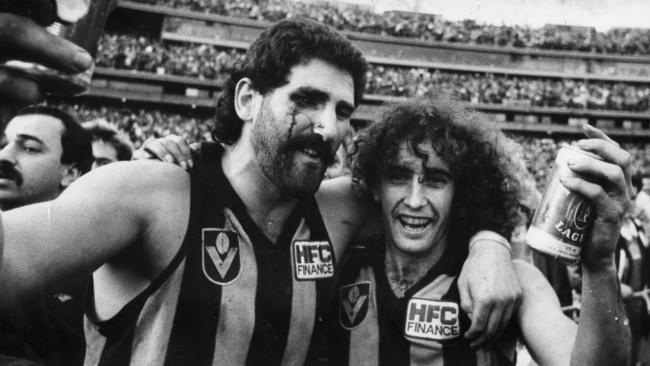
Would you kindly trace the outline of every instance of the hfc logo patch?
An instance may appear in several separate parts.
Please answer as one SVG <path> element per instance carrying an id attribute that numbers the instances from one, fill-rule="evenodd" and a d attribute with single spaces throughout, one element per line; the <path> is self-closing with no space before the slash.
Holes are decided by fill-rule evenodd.
<path id="1" fill-rule="evenodd" d="M 405 334 L 410 337 L 421 338 L 439 341 L 458 338 L 460 336 L 459 305 L 453 302 L 428 300 L 424 299 L 412 298 L 408 304 L 405 325 Z"/>
<path id="2" fill-rule="evenodd" d="M 370 295 L 370 282 L 360 282 L 345 286 L 340 289 L 340 321 L 342 326 L 346 329 L 350 330 L 358 326 L 365 318 L 368 311 Z"/>
<path id="3" fill-rule="evenodd" d="M 241 266 L 240 261 L 240 250 L 237 232 L 223 229 L 205 228 L 202 231 L 202 261 L 204 273 L 208 280 L 219 285 L 226 285 L 232 283 L 239 275 Z"/>
<path id="4" fill-rule="evenodd" d="M 294 271 L 295 275 L 298 280 L 310 280 L 330 278 L 334 275 L 334 254 L 331 244 L 327 241 L 293 241 L 293 253 Z"/>

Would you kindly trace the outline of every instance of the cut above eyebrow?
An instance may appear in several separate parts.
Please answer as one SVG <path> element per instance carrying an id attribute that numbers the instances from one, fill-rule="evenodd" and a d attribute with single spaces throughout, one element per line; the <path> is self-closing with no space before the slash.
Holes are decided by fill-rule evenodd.
<path id="1" fill-rule="evenodd" d="M 303 86 L 298 88 L 290 93 L 289 96 L 290 100 L 295 102 L 299 99 L 308 99 L 316 104 L 321 104 L 326 102 L 330 100 L 330 95 L 323 91 L 312 87 L 307 86 Z M 341 101 L 337 104 L 337 108 L 342 108 L 347 109 L 350 114 L 355 110 L 355 107 L 351 104 L 345 101 Z"/>
<path id="2" fill-rule="evenodd" d="M 318 104 L 327 102 L 331 98 L 328 94 L 318 89 L 310 87 L 300 87 L 290 93 L 289 98 L 293 101 L 300 99 L 308 99 L 314 103 Z"/>

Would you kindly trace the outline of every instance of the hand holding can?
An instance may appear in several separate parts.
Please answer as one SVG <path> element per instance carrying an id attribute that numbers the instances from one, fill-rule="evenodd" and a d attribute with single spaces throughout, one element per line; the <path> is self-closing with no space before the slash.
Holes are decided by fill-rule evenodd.
<path id="1" fill-rule="evenodd" d="M 601 131 L 585 124 L 585 132 L 587 139 L 580 140 L 575 147 L 558 156 L 561 163 L 565 164 L 560 173 L 555 172 L 553 178 L 537 210 L 526 239 L 528 244 L 535 249 L 551 255 L 564 262 L 574 262 L 579 259 L 587 266 L 605 262 L 610 264 L 614 263 L 614 251 L 623 218 L 630 205 L 630 199 L 628 193 L 630 155 Z M 560 199 L 552 199 L 552 195 L 560 195 Z"/>

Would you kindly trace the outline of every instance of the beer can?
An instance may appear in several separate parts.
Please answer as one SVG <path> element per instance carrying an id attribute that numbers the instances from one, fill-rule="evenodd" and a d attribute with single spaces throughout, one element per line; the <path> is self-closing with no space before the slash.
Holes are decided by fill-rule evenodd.
<path id="1" fill-rule="evenodd" d="M 577 176 L 567 167 L 567 161 L 576 156 L 587 155 L 600 159 L 598 156 L 570 146 L 560 148 L 556 157 L 552 176 L 548 186 L 534 215 L 533 220 L 526 235 L 526 242 L 533 249 L 565 263 L 574 263 L 579 260 L 582 247 L 591 230 L 595 216 L 595 206 L 583 196 L 568 189 L 560 183 L 560 177 Z"/>
<path id="2" fill-rule="evenodd" d="M 116 0 L 56 0 L 57 14 L 56 21 L 46 28 L 48 32 L 66 39 L 85 49 L 95 59 L 99 38 L 103 32 L 106 20 L 111 11 L 115 8 Z M 16 60 L 9 60 L 0 66 L 21 71 L 38 82 L 41 89 L 48 94 L 61 95 L 78 95 L 86 92 L 89 88 L 94 67 L 94 63 L 89 69 L 81 73 L 66 73 L 35 63 Z"/>

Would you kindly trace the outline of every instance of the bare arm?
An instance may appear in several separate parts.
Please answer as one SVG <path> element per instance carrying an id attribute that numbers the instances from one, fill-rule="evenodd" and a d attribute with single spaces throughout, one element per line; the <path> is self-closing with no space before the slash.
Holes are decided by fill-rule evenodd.
<path id="1" fill-rule="evenodd" d="M 520 260 L 514 260 L 515 269 L 521 283 L 523 292 L 522 301 L 517 313 L 517 318 L 525 345 L 533 358 L 541 366 L 549 365 L 557 366 L 568 365 L 570 360 L 572 347 L 577 333 L 577 325 L 562 313 L 559 301 L 552 287 L 538 269 L 531 265 Z"/>
<path id="2" fill-rule="evenodd" d="M 580 140 L 579 147 L 600 156 L 603 160 L 583 156 L 568 161 L 569 168 L 578 175 L 560 179 L 565 187 L 581 194 L 591 200 L 596 210 L 596 219 L 590 236 L 583 248 L 581 255 L 583 278 L 580 322 L 577 331 L 563 324 L 556 299 L 553 304 L 543 296 L 555 298 L 547 294 L 549 286 L 529 276 L 522 276 L 522 283 L 530 281 L 524 285 L 524 300 L 519 312 L 520 322 L 526 341 L 530 346 L 539 363 L 543 365 L 593 365 L 625 365 L 630 347 L 630 331 L 624 310 L 616 276 L 614 254 L 623 218 L 630 205 L 628 191 L 630 156 L 600 131 L 586 126 L 587 140 Z"/>
<path id="3" fill-rule="evenodd" d="M 535 267 L 522 261 L 517 261 L 515 268 L 522 284 L 523 290 L 522 302 L 518 312 L 518 320 L 526 346 L 533 357 L 540 366 L 573 365 L 624 365 L 627 351 L 629 347 L 629 331 L 625 314 L 620 297 L 614 268 L 604 268 L 600 271 L 583 272 L 581 311 L 579 326 L 562 313 L 560 304 L 555 293 L 549 283 Z"/>
<path id="4" fill-rule="evenodd" d="M 521 291 L 511 264 L 510 252 L 501 245 L 491 240 L 483 240 L 471 247 L 470 254 L 463 267 L 459 281 L 459 285 L 463 307 L 472 317 L 472 325 L 467 335 L 474 346 L 480 346 L 497 336 L 507 325 L 519 301 Z M 352 190 L 351 178 L 346 176 L 323 181 L 316 197 L 337 256 L 340 257 L 350 243 L 381 237 L 380 208 L 373 205 L 369 200 L 358 197 Z M 191 166 L 190 148 L 182 138 L 171 135 L 163 138 L 147 140 L 141 149 L 134 153 L 134 159 L 157 159 L 177 164 L 183 167 Z"/>
<path id="5" fill-rule="evenodd" d="M 87 275 L 125 249 L 137 242 L 145 243 L 142 253 L 148 253 L 147 258 L 164 261 L 165 255 L 153 252 L 146 244 L 153 244 L 157 233 L 166 227 L 178 229 L 179 224 L 174 222 L 173 205 L 182 205 L 179 200 L 186 199 L 189 203 L 189 189 L 185 172 L 170 165 L 147 162 L 118 163 L 92 172 L 73 183 L 57 200 L 28 206 L 5 212 L 3 216 L 4 233 L 0 287 L 3 302 L 10 302 L 42 286 L 56 285 L 67 279 Z M 143 262 L 143 266 L 154 264 Z"/>

